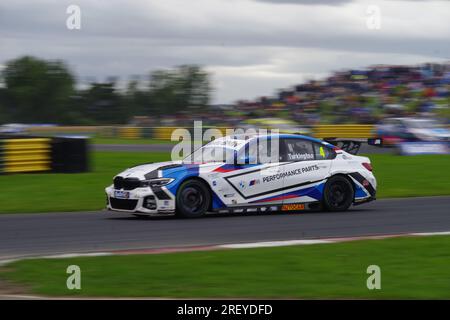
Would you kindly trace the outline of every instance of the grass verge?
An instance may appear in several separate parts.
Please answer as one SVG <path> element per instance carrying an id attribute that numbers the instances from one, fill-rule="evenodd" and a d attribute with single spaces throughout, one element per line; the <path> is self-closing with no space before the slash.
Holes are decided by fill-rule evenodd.
<path id="1" fill-rule="evenodd" d="M 30 289 L 32 293 L 53 296 L 163 297 L 190 298 L 206 297 L 261 298 L 355 298 L 450 299 L 450 236 L 434 236 L 430 237 L 408 237 L 378 240 L 369 240 L 332 244 L 270 248 L 244 249 L 149 255 L 143 255 L 27 260 L 10 264 L 0 277 Z M 81 270 L 81 290 L 68 290 L 66 286 L 67 275 L 66 270 L 69 265 L 78 265 Z M 367 267 L 374 264 L 381 268 L 381 290 L 367 290 Z"/>
<path id="2" fill-rule="evenodd" d="M 450 195 L 450 155 L 429 155 L 403 156 L 383 154 L 373 154 L 368 156 L 371 160 L 374 170 L 374 174 L 377 179 L 378 184 L 377 193 L 377 198 L 400 197 L 433 196 L 442 195 Z"/>
<path id="3" fill-rule="evenodd" d="M 111 183 L 113 176 L 126 168 L 140 163 L 166 161 L 170 159 L 170 153 L 155 153 L 94 152 L 92 161 L 93 171 L 89 173 L 77 174 L 28 174 L 6 175 L 0 176 L 0 204 L 0 213 L 80 211 L 87 210 L 98 210 L 104 207 L 105 199 L 104 188 Z M 378 154 L 370 156 L 378 182 L 378 198 L 444 195 L 450 195 L 450 155 L 441 156 L 431 155 L 405 157 L 392 155 Z"/>
<path id="4" fill-rule="evenodd" d="M 135 153 L 113 152 L 92 152 L 92 172 L 79 174 L 28 174 L 6 175 L 0 176 L 0 195 L 0 213 L 49 212 L 99 210 L 105 206 L 105 196 L 104 191 L 105 187 L 112 183 L 113 176 L 127 168 L 140 163 L 165 161 L 170 159 L 170 153 Z"/>

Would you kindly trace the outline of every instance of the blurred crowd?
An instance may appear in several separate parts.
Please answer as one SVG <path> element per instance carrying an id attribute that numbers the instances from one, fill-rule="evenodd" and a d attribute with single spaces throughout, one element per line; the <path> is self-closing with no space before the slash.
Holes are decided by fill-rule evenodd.
<path id="1" fill-rule="evenodd" d="M 294 120 L 301 125 L 358 123 L 363 124 L 373 124 L 384 118 L 392 116 L 407 116 L 418 115 L 439 118 L 442 122 L 449 124 L 450 114 L 449 110 L 450 96 L 450 63 L 444 64 L 427 64 L 416 66 L 405 66 L 379 65 L 360 70 L 348 70 L 336 72 L 324 80 L 307 82 L 288 89 L 282 90 L 275 96 L 258 98 L 252 101 L 239 101 L 233 105 L 216 105 L 200 114 L 189 112 L 181 112 L 173 116 L 167 116 L 161 120 L 163 125 L 192 125 L 192 121 L 202 119 L 204 124 L 230 126 L 237 126 L 250 119 L 268 117 Z"/>

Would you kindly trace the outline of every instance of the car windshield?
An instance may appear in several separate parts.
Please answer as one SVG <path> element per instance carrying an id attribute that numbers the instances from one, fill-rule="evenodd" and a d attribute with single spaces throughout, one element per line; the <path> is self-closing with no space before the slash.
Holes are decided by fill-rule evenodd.
<path id="1" fill-rule="evenodd" d="M 201 163 L 222 162 L 227 162 L 232 160 L 234 156 L 235 149 L 227 147 L 219 146 L 210 146 L 206 145 L 206 146 L 200 148 L 195 151 L 184 159 L 183 162 L 190 163 Z"/>

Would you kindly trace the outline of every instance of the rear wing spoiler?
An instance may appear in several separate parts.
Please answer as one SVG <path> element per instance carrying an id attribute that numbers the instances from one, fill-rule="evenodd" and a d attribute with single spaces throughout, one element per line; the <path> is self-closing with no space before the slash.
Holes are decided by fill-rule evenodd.
<path id="1" fill-rule="evenodd" d="M 337 138 L 324 138 L 323 140 L 343 150 L 344 151 L 354 155 L 356 155 L 359 151 L 362 143 L 366 143 L 373 146 L 381 147 L 383 146 L 382 139 L 380 138 L 359 139 Z"/>

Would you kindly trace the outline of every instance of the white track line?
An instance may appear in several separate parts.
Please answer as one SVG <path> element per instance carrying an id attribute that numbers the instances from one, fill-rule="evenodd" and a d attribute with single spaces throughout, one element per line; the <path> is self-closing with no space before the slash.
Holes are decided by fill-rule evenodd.
<path id="1" fill-rule="evenodd" d="M 312 239 L 310 240 L 306 239 L 304 240 L 298 240 L 276 241 L 264 242 L 244 243 L 232 244 L 218 245 L 218 247 L 223 248 L 231 249 L 246 248 L 250 248 L 271 247 L 287 246 L 298 245 L 304 245 L 319 244 L 330 243 L 333 241 L 325 240 L 320 240 Z"/>
<path id="2" fill-rule="evenodd" d="M 104 256 L 108 256 L 115 255 L 115 253 L 113 252 L 94 252 L 90 253 L 75 253 L 59 254 L 55 255 L 37 256 L 31 256 L 19 257 L 2 260 L 0 260 L 0 266 L 2 266 L 15 262 L 24 260 L 37 259 L 59 259 L 70 258 L 89 257 Z"/>
<path id="3" fill-rule="evenodd" d="M 92 253 L 75 253 L 61 254 L 53 255 L 43 256 L 40 258 L 49 259 L 53 259 L 72 258 L 85 257 L 104 256 L 110 256 L 114 254 L 115 253 L 109 252 L 94 252 Z"/>
<path id="4" fill-rule="evenodd" d="M 226 244 L 201 247 L 203 251 L 206 248 L 211 250 L 226 249 L 260 248 L 267 247 L 274 247 L 300 245 L 305 245 L 324 244 L 344 242 L 359 240 L 372 240 L 398 237 L 413 236 L 433 236 L 450 235 L 450 231 L 444 231 L 442 232 L 433 232 L 411 233 L 384 235 L 378 235 L 355 237 L 329 238 L 327 239 L 305 239 L 297 240 L 275 241 L 270 241 L 247 243 Z M 40 259 L 55 259 L 104 256 L 121 255 L 126 255 L 127 251 L 120 250 L 122 251 L 101 252 L 83 253 L 72 253 L 51 255 L 39 256 L 32 256 L 18 257 L 0 260 L 0 266 L 21 260 Z M 139 251 L 131 250 L 137 254 L 161 254 L 163 249 L 155 249 L 139 253 Z M 187 252 L 186 248 L 181 247 L 179 248 L 168 248 L 170 253 L 181 252 Z M 197 251 L 194 246 L 191 251 Z"/>
<path id="5" fill-rule="evenodd" d="M 412 233 L 409 235 L 418 236 L 427 236 L 444 235 L 450 235 L 450 231 L 445 231 L 447 232 L 436 232 L 420 233 Z"/>

